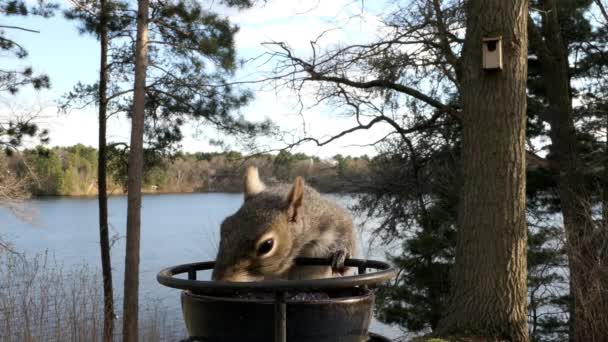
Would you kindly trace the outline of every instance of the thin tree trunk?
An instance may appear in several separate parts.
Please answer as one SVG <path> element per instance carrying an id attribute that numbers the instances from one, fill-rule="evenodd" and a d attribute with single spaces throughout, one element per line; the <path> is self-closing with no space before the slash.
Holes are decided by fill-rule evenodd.
<path id="1" fill-rule="evenodd" d="M 101 50 L 100 63 L 99 96 L 99 135 L 98 158 L 98 193 L 99 215 L 99 226 L 104 302 L 104 325 L 103 340 L 106 342 L 111 342 L 113 338 L 114 324 L 114 305 L 113 292 L 112 271 L 110 249 L 108 226 L 107 172 L 106 125 L 107 99 L 107 84 L 108 80 L 107 59 L 108 41 L 107 14 L 107 0 L 100 0 L 100 7 L 101 14 L 100 19 L 100 46 Z"/>
<path id="2" fill-rule="evenodd" d="M 602 205 L 602 225 L 598 240 L 600 241 L 600 265 L 602 270 L 601 279 L 601 283 L 604 284 L 603 307 L 602 311 L 605 315 L 608 314 L 608 284 L 608 259 L 608 109 L 605 114 L 606 120 L 605 128 L 606 130 L 606 139 L 604 149 L 604 163 Z M 608 327 L 605 327 L 607 332 L 608 331 Z"/>
<path id="3" fill-rule="evenodd" d="M 605 126 L 606 134 L 604 148 L 603 181 L 602 212 L 603 218 L 603 243 L 600 252 L 602 256 L 601 260 L 604 266 L 608 269 L 608 107 L 607 105 L 605 116 Z"/>
<path id="4" fill-rule="evenodd" d="M 525 212 L 525 128 L 527 61 L 527 20 L 528 2 L 524 0 L 471 0 L 466 2 L 467 28 L 463 52 L 462 77 L 463 129 L 462 156 L 464 180 L 459 211 L 456 258 L 451 298 L 444 318 L 439 322 L 438 333 L 444 336 L 473 336 L 485 341 L 504 339 L 511 341 L 528 341 L 526 276 L 527 272 L 526 250 L 527 242 L 527 230 Z M 486 71 L 482 69 L 482 37 L 502 36 L 504 63 L 502 71 Z"/>
<path id="5" fill-rule="evenodd" d="M 606 266 L 602 266 L 597 257 L 598 236 L 595 231 L 591 208 L 592 202 L 591 190 L 586 189 L 583 167 L 577 151 L 577 140 L 572 107 L 567 46 L 563 40 L 559 21 L 557 0 L 543 0 L 542 34 L 537 30 L 535 41 L 541 66 L 541 70 L 549 104 L 548 111 L 544 118 L 551 126 L 550 136 L 552 141 L 551 150 L 558 172 L 557 177 L 559 194 L 567 243 L 567 251 L 570 273 L 570 289 L 573 299 L 571 306 L 574 340 L 582 342 L 604 341 L 608 335 L 608 309 L 602 303 L 608 303 L 608 285 L 602 279 Z"/>
<path id="6" fill-rule="evenodd" d="M 126 245 L 123 316 L 123 342 L 138 342 L 138 298 L 139 276 L 140 230 L 141 222 L 141 189 L 143 166 L 143 140 L 145 97 L 145 86 L 147 62 L 148 38 L 148 14 L 149 0 L 138 0 L 137 31 L 135 66 L 134 99 L 128 174 L 127 240 Z"/>

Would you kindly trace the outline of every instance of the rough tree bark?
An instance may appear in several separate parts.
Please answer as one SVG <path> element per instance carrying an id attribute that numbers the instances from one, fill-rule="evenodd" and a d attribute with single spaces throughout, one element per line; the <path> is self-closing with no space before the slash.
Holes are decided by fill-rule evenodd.
<path id="1" fill-rule="evenodd" d="M 605 114 L 605 128 L 606 132 L 604 148 L 604 163 L 603 178 L 602 199 L 603 231 L 604 242 L 601 248 L 600 253 L 601 257 L 600 262 L 608 268 L 608 109 Z M 608 283 L 608 279 L 605 279 L 604 284 Z M 604 275 L 608 277 L 608 273 Z M 608 305 L 606 309 L 608 310 Z"/>
<path id="2" fill-rule="evenodd" d="M 573 299 L 573 333 L 575 341 L 605 341 L 608 334 L 608 322 L 605 318 L 608 314 L 608 285 L 602 279 L 606 266 L 598 261 L 596 248 L 599 236 L 596 234 L 592 214 L 592 194 L 586 189 L 583 165 L 576 150 L 578 145 L 574 123 L 570 85 L 568 50 L 562 37 L 558 13 L 558 0 L 545 0 L 540 2 L 543 9 L 540 29 L 532 25 L 530 32 L 541 66 L 541 70 L 549 106 L 543 119 L 551 125 L 550 137 L 552 142 L 551 149 L 557 171 L 558 188 L 567 242 L 566 246 L 570 271 L 570 286 Z"/>
<path id="3" fill-rule="evenodd" d="M 527 273 L 526 255 L 527 231 L 525 211 L 525 133 L 527 59 L 527 20 L 528 2 L 524 0 L 471 0 L 466 2 L 467 28 L 462 57 L 462 123 L 463 127 L 462 158 L 464 180 L 459 211 L 456 260 L 453 276 L 453 291 L 448 309 L 439 324 L 438 333 L 444 336 L 474 336 L 486 341 L 505 339 L 512 341 L 528 341 L 526 277 Z M 502 71 L 483 71 L 482 66 L 482 37 L 502 36 L 504 63 Z"/>
<path id="4" fill-rule="evenodd" d="M 604 293 L 603 295 L 602 312 L 604 316 L 608 315 L 608 238 L 608 110 L 605 115 L 606 119 L 605 125 L 606 133 L 606 139 L 604 149 L 604 164 L 602 198 L 602 226 L 598 240 L 600 241 L 599 259 L 600 265 L 603 265 L 603 271 L 601 275 L 601 284 L 603 284 L 603 289 Z M 605 336 L 608 336 L 608 327 L 604 326 L 604 330 Z"/>
<path id="5" fill-rule="evenodd" d="M 107 89 L 108 77 L 107 62 L 108 40 L 108 25 L 107 0 L 100 0 L 100 46 L 101 50 L 100 63 L 99 96 L 99 114 L 98 171 L 98 192 L 100 245 L 104 300 L 104 326 L 103 341 L 110 342 L 113 340 L 114 325 L 114 307 L 112 273 L 108 225 L 107 173 L 106 123 L 107 105 Z"/>
<path id="6" fill-rule="evenodd" d="M 138 298 L 139 276 L 140 231 L 141 221 L 141 189 L 143 165 L 143 141 L 145 94 L 145 86 L 147 63 L 148 41 L 148 18 L 149 0 L 138 0 L 137 29 L 137 35 L 135 55 L 134 99 L 128 173 L 128 194 L 127 227 L 125 265 L 123 315 L 123 342 L 138 342 Z"/>

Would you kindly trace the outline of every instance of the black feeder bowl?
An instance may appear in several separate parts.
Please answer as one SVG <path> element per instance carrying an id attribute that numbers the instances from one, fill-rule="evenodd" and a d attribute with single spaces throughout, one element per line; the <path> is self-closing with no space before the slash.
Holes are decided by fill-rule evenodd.
<path id="1" fill-rule="evenodd" d="M 373 289 L 396 276 L 394 271 L 387 263 L 371 260 L 347 259 L 344 266 L 357 268 L 359 274 L 334 278 L 299 280 L 279 280 L 251 282 L 202 281 L 196 279 L 196 271 L 212 270 L 215 262 L 204 262 L 180 265 L 164 269 L 157 276 L 158 282 L 166 286 L 183 290 L 181 296 L 182 309 L 190 341 L 213 342 L 382 342 L 390 340 L 367 331 L 371 320 L 374 301 Z M 330 266 L 330 259 L 314 258 L 298 258 L 295 264 L 303 266 Z M 188 273 L 188 279 L 178 278 L 174 276 Z M 375 272 L 365 272 L 372 268 Z"/>

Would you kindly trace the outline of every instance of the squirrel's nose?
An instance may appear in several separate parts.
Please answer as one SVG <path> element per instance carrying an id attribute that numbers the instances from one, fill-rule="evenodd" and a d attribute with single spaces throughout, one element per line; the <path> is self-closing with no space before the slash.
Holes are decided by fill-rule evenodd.
<path id="1" fill-rule="evenodd" d="M 217 269 L 214 268 L 212 275 L 212 281 L 216 281 L 244 282 L 253 281 L 259 280 L 244 272 L 235 272 L 233 268 Z"/>
<path id="2" fill-rule="evenodd" d="M 221 265 L 216 265 L 213 270 L 212 275 L 212 280 L 215 281 L 239 281 L 234 279 L 235 277 L 235 273 L 232 267 L 225 267 Z"/>

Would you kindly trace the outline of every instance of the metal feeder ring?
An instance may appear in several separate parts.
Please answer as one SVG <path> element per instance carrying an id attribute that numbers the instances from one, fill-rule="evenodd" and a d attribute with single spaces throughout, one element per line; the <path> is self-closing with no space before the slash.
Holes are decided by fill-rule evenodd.
<path id="1" fill-rule="evenodd" d="M 347 259 L 344 266 L 357 268 L 359 274 L 332 278 L 297 280 L 275 280 L 251 282 L 205 281 L 196 279 L 197 271 L 212 270 L 214 265 L 214 261 L 186 264 L 165 268 L 157 274 L 157 281 L 166 286 L 183 290 L 181 297 L 183 314 L 191 341 L 222 342 L 236 341 L 245 342 L 265 342 L 274 340 L 276 342 L 298 342 L 302 341 L 319 342 L 376 342 L 387 341 L 381 336 L 367 332 L 371 320 L 374 298 L 372 289 L 395 277 L 395 271 L 387 263 L 371 260 Z M 329 266 L 332 260 L 326 258 L 297 258 L 296 264 L 302 266 Z M 181 274 L 188 274 L 188 279 L 176 278 Z M 367 272 L 367 268 L 377 270 L 372 272 Z M 313 294 L 323 294 L 320 299 Z"/>

